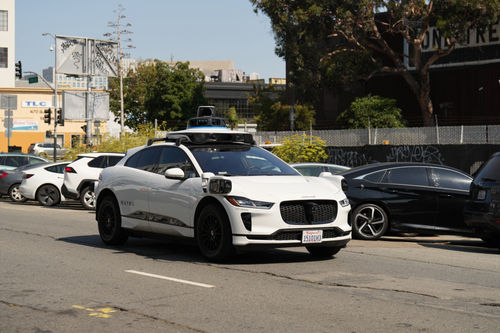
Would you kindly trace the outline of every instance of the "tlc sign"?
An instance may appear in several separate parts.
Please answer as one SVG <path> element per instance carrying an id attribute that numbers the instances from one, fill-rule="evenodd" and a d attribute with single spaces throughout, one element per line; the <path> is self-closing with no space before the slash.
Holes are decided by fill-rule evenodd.
<path id="1" fill-rule="evenodd" d="M 48 107 L 52 107 L 52 102 L 42 101 L 23 101 L 22 103 L 22 107 L 31 107 L 31 108 L 35 107 L 44 108 Z"/>

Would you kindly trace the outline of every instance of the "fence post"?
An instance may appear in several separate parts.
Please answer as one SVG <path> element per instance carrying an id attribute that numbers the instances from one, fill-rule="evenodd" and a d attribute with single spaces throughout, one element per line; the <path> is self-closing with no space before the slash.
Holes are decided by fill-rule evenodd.
<path id="1" fill-rule="evenodd" d="M 438 120 L 437 115 L 435 115 L 435 119 L 436 133 L 436 138 L 437 144 L 441 143 L 439 141 L 439 131 Z"/>
<path id="2" fill-rule="evenodd" d="M 460 140 L 460 144 L 463 144 L 463 139 L 464 127 L 465 126 L 461 125 L 461 129 Z"/>

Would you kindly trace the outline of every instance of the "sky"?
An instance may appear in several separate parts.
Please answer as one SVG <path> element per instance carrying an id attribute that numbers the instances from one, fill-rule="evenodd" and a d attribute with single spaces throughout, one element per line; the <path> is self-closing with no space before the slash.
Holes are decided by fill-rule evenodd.
<path id="1" fill-rule="evenodd" d="M 124 7 L 122 23 L 130 23 L 132 27 L 126 28 L 134 33 L 129 35 L 135 48 L 129 51 L 132 58 L 170 60 L 232 60 L 237 68 L 248 74 L 257 73 L 266 81 L 271 77 L 285 77 L 285 62 L 274 53 L 275 44 L 269 18 L 261 13 L 255 14 L 250 0 L 16 0 L 16 62 L 21 60 L 23 71 L 32 71 L 41 73 L 42 69 L 54 65 L 54 54 L 49 50 L 54 40 L 49 36 L 42 36 L 42 32 L 57 35 L 106 39 L 103 34 L 114 30 L 108 27 L 108 22 L 116 22 L 119 3 Z"/>

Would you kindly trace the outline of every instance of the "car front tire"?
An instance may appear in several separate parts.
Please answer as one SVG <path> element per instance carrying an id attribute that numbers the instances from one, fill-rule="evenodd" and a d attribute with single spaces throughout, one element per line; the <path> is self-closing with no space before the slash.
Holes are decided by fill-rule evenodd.
<path id="1" fill-rule="evenodd" d="M 80 196 L 80 201 L 84 208 L 90 210 L 95 209 L 95 203 L 96 199 L 95 196 L 95 192 L 88 186 L 87 186 L 81 191 Z"/>
<path id="2" fill-rule="evenodd" d="M 387 231 L 389 224 L 388 216 L 384 209 L 375 204 L 369 203 L 367 204 L 362 204 L 355 208 L 351 216 L 351 219 L 353 235 L 357 238 L 365 240 L 375 240 L 380 238 Z"/>
<path id="3" fill-rule="evenodd" d="M 42 206 L 52 206 L 58 204 L 60 201 L 60 195 L 58 190 L 55 186 L 46 184 L 40 187 L 37 191 L 36 198 Z"/>
<path id="4" fill-rule="evenodd" d="M 108 196 L 103 199 L 98 208 L 97 214 L 97 218 L 99 234 L 102 240 L 105 244 L 112 245 L 121 245 L 125 243 L 128 238 L 126 231 L 121 227 L 121 217 L 118 205 L 113 197 Z"/>
<path id="5" fill-rule="evenodd" d="M 226 214 L 222 208 L 214 205 L 208 205 L 203 208 L 197 220 L 196 227 L 196 238 L 198 246 L 203 256 L 212 261 L 221 261 L 231 256 L 234 252 L 234 248 L 232 244 L 232 233 L 228 218 Z"/>

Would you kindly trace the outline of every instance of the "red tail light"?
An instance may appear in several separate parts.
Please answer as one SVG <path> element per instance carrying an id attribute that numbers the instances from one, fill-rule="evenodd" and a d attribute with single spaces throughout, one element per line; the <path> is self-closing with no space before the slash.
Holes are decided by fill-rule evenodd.
<path id="1" fill-rule="evenodd" d="M 6 172 L 1 172 L 0 170 L 0 178 L 3 178 L 7 176 L 9 174 Z"/>
<path id="2" fill-rule="evenodd" d="M 71 167 L 65 167 L 65 172 L 68 173 L 76 173 L 76 171 Z"/>
<path id="3" fill-rule="evenodd" d="M 24 174 L 23 177 L 23 179 L 27 179 L 31 178 L 34 174 Z"/>

